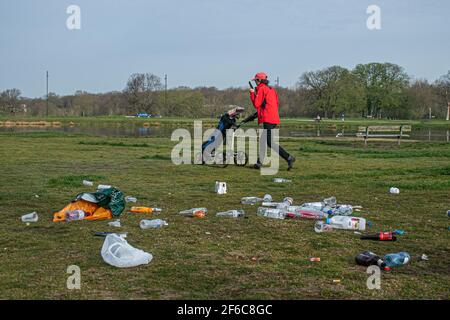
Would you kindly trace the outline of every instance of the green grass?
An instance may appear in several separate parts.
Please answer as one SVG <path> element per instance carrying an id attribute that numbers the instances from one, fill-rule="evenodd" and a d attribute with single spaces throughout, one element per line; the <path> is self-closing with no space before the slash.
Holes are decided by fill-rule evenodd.
<path id="1" fill-rule="evenodd" d="M 450 299 L 449 219 L 445 213 L 450 207 L 450 144 L 404 141 L 400 147 L 393 141 L 372 141 L 366 149 L 362 142 L 348 139 L 286 139 L 281 143 L 298 158 L 295 170 L 287 172 L 284 162 L 277 177 L 292 179 L 292 184 L 272 184 L 273 177 L 260 175 L 248 167 L 229 166 L 225 169 L 209 166 L 190 165 L 174 166 L 170 159 L 170 152 L 175 143 L 164 137 L 126 138 L 111 138 L 51 133 L 22 133 L 18 134 L 0 134 L 0 213 L 2 220 L 0 227 L 0 299 L 37 299 L 265 299 L 333 298 L 352 299 Z M 81 184 L 84 179 L 93 180 L 95 184 L 110 184 L 139 199 L 138 205 L 163 207 L 163 212 L 146 218 L 158 217 L 167 220 L 170 225 L 158 230 L 141 230 L 138 224 L 143 215 L 121 214 L 122 230 L 128 233 L 129 244 L 154 254 L 154 259 L 149 265 L 126 269 L 117 269 L 104 263 L 100 255 L 103 240 L 92 236 L 95 231 L 117 231 L 107 226 L 107 221 L 56 224 L 51 221 L 53 212 L 62 208 L 80 192 L 94 190 Z M 357 214 L 373 222 L 370 232 L 404 229 L 407 233 L 396 242 L 363 242 L 351 231 L 340 231 L 324 234 L 315 234 L 312 221 L 279 221 L 256 216 L 256 207 L 240 205 L 241 196 L 260 196 L 268 192 L 277 200 L 291 195 L 297 203 L 316 201 L 334 195 L 341 202 L 364 206 Z M 413 258 L 410 264 L 382 275 L 381 290 L 367 290 L 365 268 L 355 265 L 354 257 L 366 249 L 382 254 L 408 250 Z M 82 268 L 81 291 L 66 290 L 67 267 L 74 264 Z M 178 216 L 179 210 L 205 205 L 210 210 L 206 219 L 194 220 Z M 249 219 L 222 219 L 215 217 L 214 212 L 243 207 Z M 20 215 L 37 210 L 40 218 L 38 223 L 27 226 L 20 221 Z M 228 194 L 220 196 L 213 193 L 216 180 L 228 182 Z M 392 186 L 400 187 L 400 195 L 390 195 L 387 190 Z M 309 257 L 321 257 L 321 262 L 309 263 Z M 418 259 L 424 253 L 430 257 L 429 262 Z M 339 284 L 333 283 L 333 279 L 341 279 Z"/>

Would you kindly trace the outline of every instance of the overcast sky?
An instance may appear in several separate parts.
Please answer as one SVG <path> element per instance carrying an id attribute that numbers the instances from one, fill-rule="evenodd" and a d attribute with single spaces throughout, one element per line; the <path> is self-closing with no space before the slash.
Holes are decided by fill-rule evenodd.
<path id="1" fill-rule="evenodd" d="M 292 87 L 303 72 L 336 65 L 352 68 L 358 63 L 389 62 L 400 64 L 412 76 L 433 81 L 450 70 L 450 0 L 309 0 L 163 0 L 0 0 L 0 89 L 19 88 L 25 97 L 45 96 L 45 70 L 50 71 L 50 91 L 60 94 L 71 94 L 78 90 L 97 92 L 122 90 L 130 74 L 137 72 L 151 72 L 163 78 L 167 72 L 170 86 L 215 86 L 219 88 L 242 86 L 258 71 L 266 71 L 273 80 L 279 75 L 281 85 Z M 377 4 L 381 9 L 381 30 L 369 30 L 366 25 L 368 5 Z M 68 6 L 73 4 L 81 7 L 81 30 L 69 30 L 66 25 Z"/>

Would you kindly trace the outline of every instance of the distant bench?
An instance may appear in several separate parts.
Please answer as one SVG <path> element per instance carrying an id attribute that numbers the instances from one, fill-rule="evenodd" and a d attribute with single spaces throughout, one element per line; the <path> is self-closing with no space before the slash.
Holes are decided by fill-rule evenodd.
<path id="1" fill-rule="evenodd" d="M 384 126 L 360 126 L 358 129 L 357 137 L 361 137 L 364 138 L 365 145 L 367 145 L 368 138 L 397 138 L 398 143 L 400 146 L 401 138 L 410 136 L 404 132 L 411 132 L 411 125 L 386 125 Z"/>

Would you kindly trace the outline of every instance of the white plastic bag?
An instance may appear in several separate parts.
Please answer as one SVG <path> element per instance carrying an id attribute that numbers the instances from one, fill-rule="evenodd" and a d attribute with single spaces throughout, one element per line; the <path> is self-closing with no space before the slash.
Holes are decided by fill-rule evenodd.
<path id="1" fill-rule="evenodd" d="M 121 268 L 134 267 L 139 265 L 146 264 L 150 263 L 153 258 L 151 254 L 139 249 L 137 249 L 128 244 L 127 241 L 116 234 L 110 234 L 106 236 L 103 246 L 102 245 L 101 254 L 104 261 L 109 264 L 116 267 Z"/>

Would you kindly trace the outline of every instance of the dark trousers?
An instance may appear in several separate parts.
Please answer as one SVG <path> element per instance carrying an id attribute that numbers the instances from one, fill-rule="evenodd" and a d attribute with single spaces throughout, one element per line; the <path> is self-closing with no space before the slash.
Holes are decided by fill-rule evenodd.
<path id="1" fill-rule="evenodd" d="M 263 130 L 264 128 L 267 132 L 267 146 L 272 149 L 277 146 L 272 140 L 272 134 L 271 130 L 276 128 L 277 124 L 263 123 Z M 278 145 L 278 151 L 279 155 L 285 160 L 288 161 L 288 159 L 290 156 L 290 155 L 285 149 Z M 258 158 L 258 163 L 260 163 L 260 161 Z"/>

